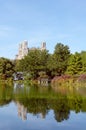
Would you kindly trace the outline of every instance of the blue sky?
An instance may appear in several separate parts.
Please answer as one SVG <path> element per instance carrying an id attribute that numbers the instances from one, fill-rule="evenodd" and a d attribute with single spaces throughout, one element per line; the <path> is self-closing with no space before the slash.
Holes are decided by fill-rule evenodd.
<path id="1" fill-rule="evenodd" d="M 77 51 L 79 52 L 83 50 L 86 50 L 86 0 L 0 0 L 0 57 L 5 57 L 13 59 L 18 52 L 18 47 L 19 43 L 25 40 L 29 41 L 28 42 L 28 47 L 34 47 L 32 46 L 40 47 L 41 42 L 45 41 L 47 45 L 47 48 L 51 54 L 54 50 L 55 45 L 60 42 L 64 44 L 64 45 L 68 45 L 72 53 L 76 52 Z"/>

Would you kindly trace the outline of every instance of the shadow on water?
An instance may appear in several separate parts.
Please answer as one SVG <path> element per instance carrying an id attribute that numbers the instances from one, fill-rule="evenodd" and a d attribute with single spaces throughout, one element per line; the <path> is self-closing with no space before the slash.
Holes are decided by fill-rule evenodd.
<path id="1" fill-rule="evenodd" d="M 10 86 L 6 85 L 7 86 L 1 86 L 0 89 L 0 106 L 2 106 L 11 103 L 12 101 L 16 104 L 18 112 L 18 116 L 22 118 L 20 119 L 26 120 L 27 118 L 27 114 L 30 113 L 36 116 L 36 117 L 45 118 L 48 114 L 50 110 L 53 110 L 54 115 L 54 119 L 58 122 L 61 122 L 65 120 L 68 120 L 70 116 L 70 112 L 73 111 L 75 111 L 75 113 L 84 112 L 86 112 L 86 88 L 80 88 L 77 90 L 73 88 L 69 88 L 59 87 L 57 89 L 53 89 L 53 88 L 49 86 L 45 87 L 41 86 L 31 86 L 25 85 L 22 83 L 20 83 L 14 82 L 14 86 Z"/>

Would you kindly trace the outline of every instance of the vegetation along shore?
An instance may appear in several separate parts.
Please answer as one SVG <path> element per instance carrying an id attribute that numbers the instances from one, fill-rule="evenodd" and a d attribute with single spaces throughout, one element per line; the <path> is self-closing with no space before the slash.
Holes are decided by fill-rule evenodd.
<path id="1" fill-rule="evenodd" d="M 0 59 L 0 81 L 5 81 L 3 80 L 10 81 L 10 82 L 14 80 L 14 74 L 16 74 L 18 72 L 22 72 L 23 74 L 24 80 L 33 81 L 38 83 L 38 79 L 45 78 L 49 79 L 50 82 L 51 80 L 51 84 L 60 84 L 64 82 L 67 84 L 78 82 L 79 83 L 86 82 L 86 51 L 76 52 L 74 54 L 72 53 L 71 52 L 69 47 L 68 46 L 61 43 L 57 43 L 54 50 L 53 54 L 49 53 L 49 51 L 47 50 L 42 50 L 42 51 L 38 49 L 32 50 L 30 50 L 26 56 L 20 60 L 12 60 L 2 57 Z"/>

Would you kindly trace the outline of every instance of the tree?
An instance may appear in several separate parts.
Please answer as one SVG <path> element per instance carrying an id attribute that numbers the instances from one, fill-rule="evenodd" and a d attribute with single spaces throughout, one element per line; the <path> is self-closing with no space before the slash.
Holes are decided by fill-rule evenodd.
<path id="1" fill-rule="evenodd" d="M 67 68 L 68 59 L 70 55 L 69 47 L 64 45 L 65 44 L 59 43 L 55 46 L 55 49 L 54 54 L 49 54 L 47 50 L 43 50 L 43 51 L 37 49 L 33 50 L 29 50 L 28 55 L 26 56 L 21 60 L 17 62 L 16 66 L 16 70 L 21 70 L 23 72 L 27 72 L 31 75 L 33 75 L 30 77 L 37 78 L 39 76 L 39 72 L 46 72 L 47 75 L 52 77 L 56 75 L 59 75 L 64 74 Z"/>
<path id="2" fill-rule="evenodd" d="M 55 77 L 53 76 L 57 75 L 57 70 L 56 72 L 57 66 L 57 60 L 56 62 L 55 58 L 53 54 L 50 54 L 47 61 L 47 72 L 50 77 Z"/>
<path id="3" fill-rule="evenodd" d="M 24 57 L 24 59 L 20 60 L 19 67 L 20 70 L 24 72 L 26 71 L 27 72 L 32 76 L 30 77 L 37 78 L 39 74 L 39 72 L 44 71 L 46 71 L 46 67 L 48 55 L 49 55 L 47 50 L 43 50 L 43 51 L 37 49 L 35 50 L 31 50 L 29 51 L 27 56 Z"/>
<path id="4" fill-rule="evenodd" d="M 42 71 L 46 71 L 47 67 L 47 61 L 49 57 L 49 54 L 47 50 L 43 50 L 41 51 L 40 60 L 41 60 L 40 63 L 41 67 L 40 65 L 40 70 Z"/>
<path id="5" fill-rule="evenodd" d="M 5 79 L 11 77 L 12 77 L 12 75 L 14 72 L 14 66 L 12 62 L 13 61 L 11 61 L 8 59 L 4 58 L 0 58 L 0 72 L 1 78 Z"/>
<path id="6" fill-rule="evenodd" d="M 15 67 L 15 72 L 21 72 L 22 70 L 22 72 L 26 71 L 26 69 L 28 65 L 25 60 L 26 59 L 22 59 L 20 60 L 16 60 L 14 61 Z"/>
<path id="7" fill-rule="evenodd" d="M 70 51 L 68 46 L 61 43 L 57 43 L 55 47 L 54 56 L 55 70 L 57 74 L 57 75 L 61 75 L 64 74 L 67 68 L 69 56 L 70 56 Z M 56 63 L 55 64 L 55 62 L 56 62 Z"/>
<path id="8" fill-rule="evenodd" d="M 86 72 L 86 51 L 83 51 L 80 53 L 82 60 L 83 72 Z"/>
<path id="9" fill-rule="evenodd" d="M 71 55 L 68 63 L 67 73 L 74 75 L 75 74 L 80 74 L 82 71 L 82 59 L 80 54 L 76 52 L 76 53 Z"/>

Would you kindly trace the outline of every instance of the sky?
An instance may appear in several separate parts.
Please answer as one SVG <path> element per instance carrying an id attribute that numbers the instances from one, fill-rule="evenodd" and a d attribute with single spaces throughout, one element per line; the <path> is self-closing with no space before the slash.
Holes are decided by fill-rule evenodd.
<path id="1" fill-rule="evenodd" d="M 4 57 L 9 58 L 14 60 L 15 56 L 18 52 L 19 43 L 23 42 L 25 40 L 29 41 L 28 42 L 28 46 L 29 48 L 34 47 L 40 47 L 42 42 L 46 42 L 47 48 L 51 54 L 52 53 L 54 52 L 55 45 L 58 43 L 62 43 L 69 46 L 71 53 L 80 52 L 83 50 L 86 51 L 86 0 L 0 0 L 0 57 Z"/>

